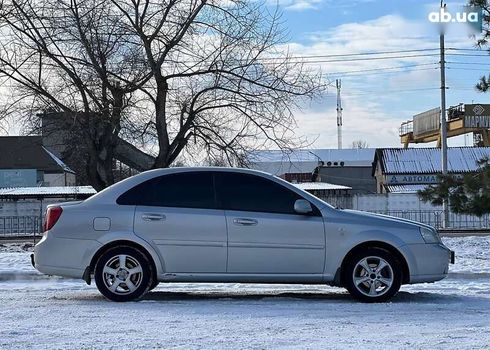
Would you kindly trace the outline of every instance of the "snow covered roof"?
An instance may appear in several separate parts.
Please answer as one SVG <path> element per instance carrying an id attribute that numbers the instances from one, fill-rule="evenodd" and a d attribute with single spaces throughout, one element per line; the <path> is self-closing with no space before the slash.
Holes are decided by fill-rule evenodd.
<path id="1" fill-rule="evenodd" d="M 302 183 L 291 183 L 295 186 L 303 190 L 348 190 L 352 189 L 351 187 L 340 185 L 323 182 L 304 182 Z"/>
<path id="2" fill-rule="evenodd" d="M 372 148 L 365 148 L 363 149 L 304 149 L 294 150 L 287 153 L 281 150 L 265 150 L 252 152 L 250 155 L 250 160 L 255 163 L 266 162 L 315 162 L 322 161 L 326 163 L 329 161 L 334 162 L 339 162 L 343 161 L 346 165 L 370 166 L 373 161 L 376 149 Z"/>
<path id="3" fill-rule="evenodd" d="M 437 173 L 441 172 L 441 154 L 439 148 L 410 148 L 406 149 L 396 148 L 387 148 L 385 149 L 377 149 L 376 154 L 375 161 L 379 160 L 383 173 L 388 174 L 410 174 Z M 448 150 L 448 172 L 453 173 L 461 173 L 475 171 L 478 169 L 477 161 L 486 157 L 490 157 L 490 147 L 450 147 Z"/>
<path id="4" fill-rule="evenodd" d="M 67 186 L 65 187 L 29 187 L 7 188 L 0 188 L 0 197 L 50 197 L 52 198 L 70 196 L 76 196 L 87 197 L 97 193 L 95 189 L 91 186 Z"/>
<path id="5" fill-rule="evenodd" d="M 249 154 L 249 159 L 251 163 L 251 168 L 277 175 L 288 173 L 312 173 L 321 160 L 326 166 L 328 162 L 337 163 L 343 162 L 345 166 L 371 166 L 374 158 L 375 149 L 300 149 L 287 153 L 280 150 L 272 150 L 254 151 Z"/>
<path id="6" fill-rule="evenodd" d="M 416 193 L 420 190 L 426 189 L 425 188 L 429 185 L 419 184 L 415 184 L 413 185 L 387 185 L 386 187 L 388 192 L 393 193 Z"/>

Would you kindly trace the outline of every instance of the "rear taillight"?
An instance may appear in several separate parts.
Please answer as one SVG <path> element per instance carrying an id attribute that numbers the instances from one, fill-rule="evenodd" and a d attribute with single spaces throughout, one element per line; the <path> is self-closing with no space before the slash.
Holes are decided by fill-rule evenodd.
<path id="1" fill-rule="evenodd" d="M 45 220 L 43 227 L 43 232 L 45 232 L 51 229 L 56 223 L 59 219 L 63 211 L 61 207 L 49 207 L 47 210 Z"/>

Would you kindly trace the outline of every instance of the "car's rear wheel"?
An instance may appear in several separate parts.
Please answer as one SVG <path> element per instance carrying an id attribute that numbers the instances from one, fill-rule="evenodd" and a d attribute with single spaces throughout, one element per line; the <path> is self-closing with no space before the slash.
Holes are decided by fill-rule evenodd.
<path id="1" fill-rule="evenodd" d="M 356 254 L 349 259 L 344 270 L 343 277 L 344 283 L 350 294 L 357 299 L 364 302 L 383 302 L 388 300 L 394 296 L 399 290 L 402 282 L 402 269 L 400 264 L 393 254 L 386 250 L 378 248 L 368 248 Z"/>
<path id="2" fill-rule="evenodd" d="M 95 266 L 94 276 L 97 287 L 104 296 L 113 301 L 121 302 L 135 300 L 140 298 L 147 292 L 151 285 L 152 281 L 152 273 L 148 259 L 142 252 L 134 248 L 125 246 L 121 246 L 112 248 L 103 253 L 98 260 Z"/>

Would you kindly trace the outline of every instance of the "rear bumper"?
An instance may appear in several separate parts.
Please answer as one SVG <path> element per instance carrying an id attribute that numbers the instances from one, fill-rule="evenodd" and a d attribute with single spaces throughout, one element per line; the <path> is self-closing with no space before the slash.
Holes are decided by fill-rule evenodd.
<path id="1" fill-rule="evenodd" d="M 49 233 L 44 235 L 40 242 L 34 247 L 34 254 L 31 255 L 31 263 L 37 270 L 45 274 L 75 278 L 83 278 L 85 269 L 90 265 L 91 259 L 95 252 L 102 246 L 99 242 L 92 240 L 57 238 L 52 234 Z"/>
<path id="2" fill-rule="evenodd" d="M 75 269 L 56 266 L 46 266 L 37 264 L 35 268 L 40 272 L 47 275 L 67 277 L 71 278 L 82 279 L 84 278 L 84 270 L 82 269 Z"/>

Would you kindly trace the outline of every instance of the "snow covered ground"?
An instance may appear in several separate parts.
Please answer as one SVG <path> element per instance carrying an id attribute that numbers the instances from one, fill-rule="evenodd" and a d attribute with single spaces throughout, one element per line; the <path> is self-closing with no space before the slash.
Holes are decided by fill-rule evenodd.
<path id="1" fill-rule="evenodd" d="M 446 244 L 457 253 L 457 263 L 451 267 L 450 276 L 441 282 L 403 287 L 401 292 L 391 302 L 383 304 L 362 304 L 352 300 L 343 289 L 321 286 L 293 285 L 193 284 L 177 284 L 161 285 L 142 301 L 122 304 L 108 302 L 99 294 L 94 286 L 88 286 L 82 281 L 43 276 L 36 272 L 29 264 L 29 244 L 0 244 L 0 348 L 11 349 L 35 348 L 40 349 L 128 349 L 173 348 L 177 349 L 246 348 L 320 349 L 333 348 L 419 349 L 488 348 L 490 344 L 490 237 L 444 238 Z"/>

